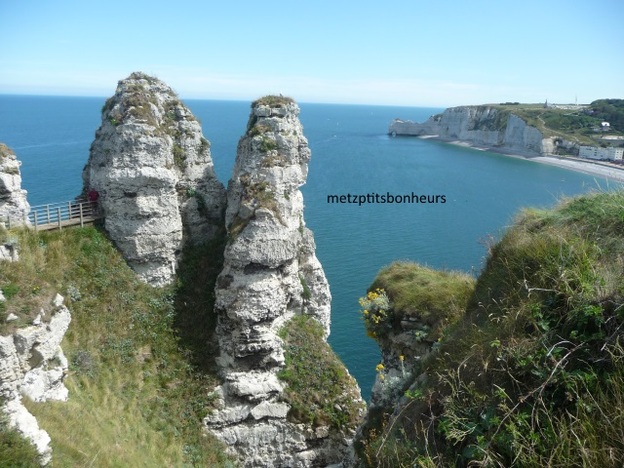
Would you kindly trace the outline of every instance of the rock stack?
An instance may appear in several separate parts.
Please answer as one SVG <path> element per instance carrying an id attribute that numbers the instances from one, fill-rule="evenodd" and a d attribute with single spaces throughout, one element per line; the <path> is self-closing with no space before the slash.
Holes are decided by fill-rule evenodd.
<path id="1" fill-rule="evenodd" d="M 188 243 L 209 241 L 221 227 L 225 198 L 224 188 L 215 175 L 210 154 L 210 143 L 203 137 L 200 124 L 171 88 L 158 79 L 137 72 L 119 82 L 115 95 L 107 100 L 102 110 L 102 122 L 91 147 L 89 160 L 83 172 L 84 194 L 98 199 L 104 218 L 105 228 L 130 265 L 144 281 L 156 287 L 172 282 L 183 246 Z"/>
<path id="2" fill-rule="evenodd" d="M 221 408 L 204 419 L 209 430 L 222 440 L 239 459 L 242 465 L 251 467 L 280 466 L 319 466 L 340 461 L 344 455 L 347 443 L 338 444 L 328 431 L 322 434 L 304 424 L 297 424 L 287 419 L 290 406 L 283 398 L 284 384 L 278 379 L 278 372 L 284 365 L 283 341 L 278 337 L 278 330 L 296 314 L 308 314 L 321 323 L 327 336 L 329 329 L 331 296 L 323 270 L 315 255 L 315 247 L 311 231 L 306 228 L 303 217 L 303 198 L 299 188 L 305 183 L 310 152 L 298 118 L 299 108 L 291 99 L 269 96 L 253 103 L 246 134 L 240 139 L 233 177 L 228 186 L 226 220 L 229 239 L 226 247 L 224 268 L 217 281 L 215 309 L 218 315 L 217 333 L 220 349 L 218 361 L 224 383 L 216 391 Z"/>

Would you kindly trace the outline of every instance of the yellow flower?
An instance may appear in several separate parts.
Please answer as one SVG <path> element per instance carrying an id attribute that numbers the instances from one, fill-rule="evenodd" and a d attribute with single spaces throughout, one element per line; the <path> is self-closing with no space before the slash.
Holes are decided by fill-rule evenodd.
<path id="1" fill-rule="evenodd" d="M 405 358 L 404 355 L 400 355 L 399 357 L 400 361 L 404 361 Z"/>
<path id="2" fill-rule="evenodd" d="M 376 366 L 376 371 L 379 372 L 383 371 L 384 369 L 384 365 L 380 363 Z"/>

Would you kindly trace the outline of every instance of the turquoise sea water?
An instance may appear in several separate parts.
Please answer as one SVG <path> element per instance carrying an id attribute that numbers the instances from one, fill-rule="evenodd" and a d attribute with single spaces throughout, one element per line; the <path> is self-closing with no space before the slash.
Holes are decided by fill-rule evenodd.
<path id="1" fill-rule="evenodd" d="M 394 117 L 423 121 L 439 109 L 313 104 L 302 103 L 300 116 L 312 153 L 307 184 L 303 188 L 306 224 L 314 231 L 318 256 L 326 272 L 333 296 L 331 344 L 360 384 L 364 397 L 369 397 L 380 352 L 373 341 L 366 337 L 358 311 L 358 298 L 364 294 L 380 268 L 395 260 L 412 260 L 438 268 L 456 269 L 477 274 L 482 265 L 486 250 L 484 242 L 490 235 L 497 238 L 521 206 L 551 207 L 559 197 L 615 186 L 611 183 L 586 175 L 529 161 L 417 138 L 386 136 L 386 129 Z M 81 171 L 88 158 L 89 147 L 100 122 L 100 111 L 105 98 L 0 96 L 0 141 L 10 146 L 22 162 L 23 186 L 32 205 L 72 199 L 81 191 Z M 226 185 L 234 163 L 237 142 L 245 129 L 249 111 L 249 102 L 187 100 L 187 104 L 202 123 L 204 134 L 211 142 L 211 149 L 217 175 Z M 401 195 L 406 194 L 443 195 L 447 203 L 427 204 L 328 204 L 328 195 L 365 195 L 370 193 Z"/>

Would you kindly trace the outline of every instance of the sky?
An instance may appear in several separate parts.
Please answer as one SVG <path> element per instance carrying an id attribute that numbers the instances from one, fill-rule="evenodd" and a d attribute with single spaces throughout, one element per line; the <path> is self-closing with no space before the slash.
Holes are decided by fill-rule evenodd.
<path id="1" fill-rule="evenodd" d="M 361 0 L 276 1 L 196 0 L 0 0 L 0 94 L 112 96 L 118 81 L 139 70 L 166 81 L 184 99 L 252 100 L 267 94 L 281 93 L 305 102 L 442 107 L 510 101 L 564 103 L 588 103 L 599 98 L 624 98 L 624 0 L 456 0 L 436 1 L 408 0 L 388 2 Z"/>

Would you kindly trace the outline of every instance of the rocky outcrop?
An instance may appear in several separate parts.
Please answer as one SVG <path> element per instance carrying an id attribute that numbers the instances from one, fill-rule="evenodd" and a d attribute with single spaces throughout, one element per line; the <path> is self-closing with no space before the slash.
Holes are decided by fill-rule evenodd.
<path id="1" fill-rule="evenodd" d="M 530 156 L 536 156 L 556 153 L 558 147 L 564 147 L 573 152 L 575 144 L 553 137 L 545 137 L 537 128 L 530 126 L 522 119 L 512 113 L 489 106 L 461 106 L 447 109 L 442 113 L 430 117 L 427 121 L 420 123 L 395 119 L 390 125 L 388 132 L 393 135 L 430 136 L 446 141 L 457 141 L 480 147 L 484 147 L 494 151 L 505 152 Z"/>
<path id="2" fill-rule="evenodd" d="M 19 168 L 21 164 L 17 159 L 13 151 L 4 144 L 0 142 L 0 221 L 7 227 L 29 224 L 28 219 L 28 215 L 30 208 L 26 196 L 27 192 L 21 188 L 21 176 Z"/>
<path id="3" fill-rule="evenodd" d="M 228 187 L 226 221 L 229 239 L 225 252 L 224 268 L 217 281 L 215 308 L 218 314 L 217 335 L 219 339 L 220 355 L 218 359 L 223 383 L 216 391 L 220 408 L 204 419 L 208 429 L 226 444 L 243 466 L 254 467 L 277 466 L 322 466 L 341 461 L 348 448 L 347 440 L 326 428 L 321 429 L 287 419 L 291 407 L 284 399 L 284 383 L 278 378 L 278 371 L 284 366 L 285 350 L 278 332 L 294 315 L 308 314 L 322 324 L 326 337 L 329 333 L 331 295 L 323 270 L 315 255 L 315 246 L 312 233 L 305 225 L 303 217 L 303 199 L 299 187 L 305 183 L 310 152 L 298 118 L 299 108 L 290 98 L 267 97 L 253 103 L 246 134 L 240 139 L 234 173 Z"/>
<path id="4" fill-rule="evenodd" d="M 62 296 L 56 295 L 48 312 L 42 310 L 32 326 L 18 329 L 8 336 L 0 336 L 0 400 L 4 402 L 1 409 L 8 417 L 9 426 L 13 427 L 34 444 L 41 456 L 41 464 L 47 464 L 51 458 L 50 438 L 46 431 L 40 429 L 35 418 L 22 403 L 22 396 L 37 402 L 53 400 L 66 401 L 68 397 L 68 391 L 63 382 L 68 370 L 68 363 L 60 346 L 62 340 L 71 320 L 70 311 L 64 306 Z"/>
<path id="5" fill-rule="evenodd" d="M 141 73 L 133 73 L 126 79 L 119 82 L 115 95 L 106 101 L 102 111 L 102 122 L 91 147 L 89 160 L 83 172 L 84 194 L 98 197 L 104 220 L 105 228 L 130 265 L 144 281 L 156 286 L 167 284 L 173 279 L 183 246 L 187 243 L 198 243 L 210 240 L 221 227 L 226 192 L 215 174 L 210 154 L 210 143 L 203 137 L 200 124 L 171 88 L 161 81 Z"/>

